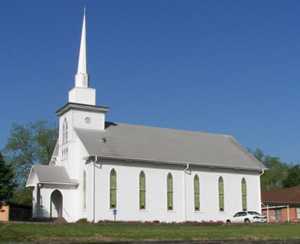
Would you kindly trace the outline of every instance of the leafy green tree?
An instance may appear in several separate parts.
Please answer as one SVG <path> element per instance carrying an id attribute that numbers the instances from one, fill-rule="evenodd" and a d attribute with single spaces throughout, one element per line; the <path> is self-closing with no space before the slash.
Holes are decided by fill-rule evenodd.
<path id="1" fill-rule="evenodd" d="M 295 166 L 291 166 L 288 170 L 288 175 L 286 179 L 283 182 L 284 187 L 291 187 L 300 185 L 300 165 L 293 165 Z"/>
<path id="2" fill-rule="evenodd" d="M 261 186 L 263 191 L 267 191 L 284 187 L 284 182 L 288 175 L 288 172 L 289 166 L 285 163 L 280 160 L 280 158 L 272 156 L 266 155 L 260 149 L 256 149 L 253 153 L 253 155 L 265 165 L 268 169 L 264 173 L 261 178 Z"/>
<path id="3" fill-rule="evenodd" d="M 10 165 L 6 164 L 1 153 L 0 154 L 0 201 L 3 200 L 9 200 L 11 197 L 13 193 L 14 187 L 15 189 L 14 177 L 14 173 L 12 168 Z"/>
<path id="4" fill-rule="evenodd" d="M 28 205 L 32 205 L 32 190 L 29 188 L 19 187 L 14 191 L 10 200 L 15 203 L 20 204 Z"/>
<path id="5" fill-rule="evenodd" d="M 57 138 L 57 129 L 49 126 L 47 122 L 41 121 L 34 123 L 30 123 L 25 125 L 13 124 L 8 141 L 4 150 L 7 161 L 15 168 L 16 176 L 16 181 L 20 187 L 24 186 L 31 167 L 35 164 L 46 164 L 50 161 L 52 153 L 54 149 Z"/>
<path id="6" fill-rule="evenodd" d="M 256 158 L 257 159 L 263 163 L 265 162 L 263 162 L 264 160 L 264 156 L 265 156 L 262 150 L 258 148 L 253 152 L 249 149 L 250 153 L 252 153 Z"/>
<path id="7" fill-rule="evenodd" d="M 35 131 L 35 135 L 34 139 L 36 143 L 36 156 L 39 163 L 44 164 L 48 164 L 50 160 L 58 137 L 58 132 L 57 128 L 53 128 L 47 127 L 47 123 L 45 122 L 38 122 L 33 125 L 33 130 Z"/>

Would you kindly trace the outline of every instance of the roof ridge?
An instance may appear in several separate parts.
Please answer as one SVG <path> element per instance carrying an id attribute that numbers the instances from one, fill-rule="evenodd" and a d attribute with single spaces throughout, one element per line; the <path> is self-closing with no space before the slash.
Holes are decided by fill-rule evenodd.
<path id="1" fill-rule="evenodd" d="M 176 132 L 190 133 L 205 134 L 213 136 L 218 136 L 229 137 L 232 135 L 220 133 L 209 132 L 203 131 L 192 130 L 184 129 L 180 129 L 165 127 L 153 126 L 149 125 L 133 124 L 126 123 L 120 122 L 114 122 L 106 121 L 109 123 L 113 123 L 117 125 L 122 125 L 136 127 L 147 128 L 152 129 L 163 130 L 178 131 Z"/>

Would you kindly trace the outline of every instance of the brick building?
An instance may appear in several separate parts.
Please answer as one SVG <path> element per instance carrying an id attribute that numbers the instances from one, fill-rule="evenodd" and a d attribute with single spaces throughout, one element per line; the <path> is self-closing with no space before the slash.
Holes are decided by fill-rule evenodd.
<path id="1" fill-rule="evenodd" d="M 3 221 L 3 222 L 10 221 L 27 221 L 31 219 L 32 211 L 32 207 L 27 205 L 17 204 L 8 202 L 0 201 L 0 222 Z"/>
<path id="2" fill-rule="evenodd" d="M 267 220 L 271 223 L 278 222 L 300 222 L 300 186 L 293 187 L 274 190 L 266 192 L 262 192 L 262 210 L 263 214 L 267 216 Z"/>

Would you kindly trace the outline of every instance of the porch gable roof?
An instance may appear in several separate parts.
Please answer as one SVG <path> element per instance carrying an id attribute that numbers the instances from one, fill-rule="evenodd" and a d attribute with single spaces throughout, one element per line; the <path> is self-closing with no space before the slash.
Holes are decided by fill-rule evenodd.
<path id="1" fill-rule="evenodd" d="M 64 185 L 70 185 L 74 186 L 78 185 L 78 181 L 71 179 L 70 178 L 65 168 L 66 167 L 60 166 L 37 165 L 33 165 L 31 169 L 26 185 L 26 187 L 34 186 L 39 183 L 43 184 Z"/>

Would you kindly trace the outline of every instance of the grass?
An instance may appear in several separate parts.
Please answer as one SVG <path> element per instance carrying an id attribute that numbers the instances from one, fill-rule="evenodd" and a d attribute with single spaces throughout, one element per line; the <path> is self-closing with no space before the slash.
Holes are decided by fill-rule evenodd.
<path id="1" fill-rule="evenodd" d="M 184 224 L 153 224 L 121 223 L 78 224 L 57 224 L 35 223 L 9 223 L 7 224 L 0 224 L 0 241 L 6 242 L 13 241 L 26 242 L 48 240 L 79 240 L 87 242 L 101 240 L 230 240 L 234 239 L 243 240 L 275 240 L 300 239 L 300 224 L 274 224 L 270 225 L 266 224 L 234 225 L 206 225 Z"/>

